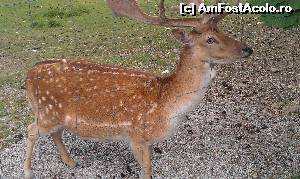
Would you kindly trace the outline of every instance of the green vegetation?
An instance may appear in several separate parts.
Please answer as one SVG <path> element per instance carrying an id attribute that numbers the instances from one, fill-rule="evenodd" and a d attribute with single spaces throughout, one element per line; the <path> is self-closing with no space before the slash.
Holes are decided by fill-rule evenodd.
<path id="1" fill-rule="evenodd" d="M 276 7 L 285 6 L 290 6 L 293 8 L 294 12 L 290 14 L 289 13 L 279 14 L 265 14 L 261 15 L 261 18 L 264 23 L 265 21 L 265 24 L 272 27 L 287 28 L 297 27 L 300 26 L 300 1 L 298 0 L 250 0 L 250 2 L 254 5 L 264 5 L 267 3 Z"/>
<path id="2" fill-rule="evenodd" d="M 57 0 L 49 1 L 45 0 L 37 1 L 33 1 L 29 10 L 27 1 L 9 0 L 4 0 L 7 6 L 0 6 L 0 36 L 0 48 L 14 55 L 15 58 L 22 58 L 26 63 L 27 67 L 31 66 L 36 62 L 48 58 L 59 58 L 67 56 L 78 56 L 91 59 L 103 63 L 108 63 L 112 62 L 126 66 L 143 67 L 150 71 L 161 72 L 164 68 L 168 68 L 170 63 L 174 62 L 174 54 L 161 57 L 152 51 L 164 53 L 165 54 L 174 48 L 174 39 L 166 37 L 168 34 L 164 28 L 142 25 L 127 19 L 121 18 L 113 18 L 104 1 L 93 0 L 83 1 L 61 1 Z M 148 5 L 142 4 L 143 9 L 146 11 L 155 6 L 154 1 Z M 153 61 L 159 61 L 164 66 L 153 66 Z M 150 52 L 146 58 L 144 52 L 148 50 Z M 160 39 L 155 41 L 151 39 Z"/>
<path id="3" fill-rule="evenodd" d="M 292 176 L 291 179 L 300 179 L 300 175 L 296 176 Z"/>

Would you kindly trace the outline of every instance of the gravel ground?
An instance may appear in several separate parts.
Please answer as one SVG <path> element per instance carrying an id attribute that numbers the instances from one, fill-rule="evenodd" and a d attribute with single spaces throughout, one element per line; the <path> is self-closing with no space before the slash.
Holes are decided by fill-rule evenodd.
<path id="1" fill-rule="evenodd" d="M 154 144 L 153 152 L 154 178 L 286 178 L 300 173 L 300 95 L 300 47 L 299 43 L 300 37 L 299 29 L 284 31 L 276 29 L 267 28 L 259 24 L 246 24 L 253 27 L 245 31 L 245 40 L 254 47 L 255 53 L 248 62 L 225 66 L 217 66 L 218 75 L 214 81 L 204 100 L 180 125 L 175 135 L 168 140 Z M 126 142 L 122 141 L 105 141 L 99 142 L 83 141 L 65 131 L 64 140 L 72 155 L 80 165 L 74 169 L 70 169 L 62 163 L 52 142 L 48 136 L 42 137 L 36 145 L 33 166 L 37 178 L 137 178 L 140 168 L 130 151 Z M 23 166 L 25 141 L 24 139 L 8 148 L 0 151 L 0 178 L 21 178 L 23 174 L 22 164 Z"/>

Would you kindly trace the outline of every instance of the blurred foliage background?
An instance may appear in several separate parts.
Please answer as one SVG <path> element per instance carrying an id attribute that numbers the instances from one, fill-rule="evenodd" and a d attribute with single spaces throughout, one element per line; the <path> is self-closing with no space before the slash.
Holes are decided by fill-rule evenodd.
<path id="1" fill-rule="evenodd" d="M 249 0 L 249 1 L 252 5 L 256 5 L 265 6 L 266 4 L 267 3 L 278 8 L 281 6 L 288 6 L 292 7 L 294 11 L 293 13 L 273 14 L 262 14 L 261 16 L 261 20 L 267 25 L 273 27 L 284 28 L 288 28 L 299 27 L 300 25 L 300 1 L 298 0 Z"/>

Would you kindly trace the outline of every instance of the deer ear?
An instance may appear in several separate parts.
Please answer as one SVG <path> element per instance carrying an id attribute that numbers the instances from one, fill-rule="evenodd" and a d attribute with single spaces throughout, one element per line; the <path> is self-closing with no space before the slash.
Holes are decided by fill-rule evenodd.
<path id="1" fill-rule="evenodd" d="M 174 29 L 173 31 L 172 29 L 172 33 L 178 41 L 184 44 L 189 44 L 191 40 L 191 39 L 188 33 L 182 30 L 178 29 Z"/>

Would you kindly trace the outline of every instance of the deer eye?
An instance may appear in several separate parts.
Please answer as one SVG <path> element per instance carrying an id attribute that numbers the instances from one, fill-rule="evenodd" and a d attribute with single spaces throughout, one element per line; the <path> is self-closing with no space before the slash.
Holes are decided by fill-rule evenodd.
<path id="1" fill-rule="evenodd" d="M 207 40 L 208 45 L 209 44 L 212 44 L 216 42 L 215 38 L 211 37 L 210 36 Z"/>

